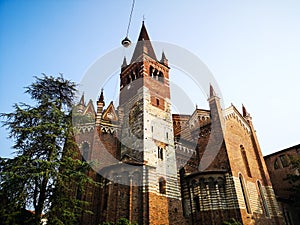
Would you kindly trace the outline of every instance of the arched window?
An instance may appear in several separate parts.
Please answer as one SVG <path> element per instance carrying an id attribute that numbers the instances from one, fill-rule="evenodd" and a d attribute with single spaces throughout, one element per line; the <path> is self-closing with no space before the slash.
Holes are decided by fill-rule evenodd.
<path id="1" fill-rule="evenodd" d="M 82 160 L 86 161 L 87 159 L 88 161 L 89 152 L 89 148 L 90 148 L 88 143 L 86 142 L 85 141 L 82 145 L 81 150 L 82 150 L 81 154 L 82 152 Z"/>
<path id="2" fill-rule="evenodd" d="M 152 66 L 150 66 L 150 72 L 149 70 L 150 76 L 151 77 L 153 77 L 153 74 L 154 70 Z"/>
<path id="3" fill-rule="evenodd" d="M 241 153 L 244 163 L 247 173 L 248 176 L 251 177 L 252 177 L 250 168 L 247 157 L 246 152 L 243 146 L 244 145 L 240 145 L 240 149 Z"/>
<path id="4" fill-rule="evenodd" d="M 164 83 L 164 77 L 162 72 L 160 71 L 158 74 L 158 80 L 163 83 Z"/>
<path id="5" fill-rule="evenodd" d="M 154 69 L 153 76 L 157 81 L 158 77 L 158 75 L 157 77 L 158 73 L 158 70 L 156 69 Z"/>
<path id="6" fill-rule="evenodd" d="M 247 213 L 249 214 L 251 213 L 250 204 L 249 206 L 249 201 L 247 193 L 247 190 L 245 185 L 244 180 L 241 174 L 239 174 L 239 179 L 241 187 L 244 200 L 246 208 Z"/>
<path id="7" fill-rule="evenodd" d="M 265 198 L 264 194 L 260 181 L 257 181 L 257 182 L 259 193 L 260 198 L 262 207 L 264 212 L 267 217 L 269 217 L 270 216 L 267 204 Z"/>
<path id="8" fill-rule="evenodd" d="M 279 156 L 282 166 L 285 167 L 289 166 L 289 163 L 286 155 L 281 155 Z"/>
<path id="9" fill-rule="evenodd" d="M 159 180 L 159 190 L 160 194 L 166 194 L 166 182 L 164 178 L 162 176 Z"/>

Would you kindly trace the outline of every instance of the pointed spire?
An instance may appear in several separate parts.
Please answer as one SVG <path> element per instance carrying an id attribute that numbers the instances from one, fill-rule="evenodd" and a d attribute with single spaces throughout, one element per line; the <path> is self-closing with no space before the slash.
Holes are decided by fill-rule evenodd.
<path id="1" fill-rule="evenodd" d="M 242 104 L 242 111 L 243 117 L 247 118 L 245 117 L 251 118 L 250 113 L 247 112 L 249 111 L 247 111 L 245 106 Z"/>
<path id="2" fill-rule="evenodd" d="M 97 102 L 97 106 L 96 121 L 96 126 L 100 126 L 101 122 L 102 112 L 103 112 L 103 108 L 105 105 L 104 99 L 103 88 L 101 89 L 101 93 Z"/>
<path id="3" fill-rule="evenodd" d="M 105 105 L 104 100 L 103 88 L 102 87 L 100 96 L 98 102 L 99 103 L 103 103 L 103 107 Z"/>
<path id="4" fill-rule="evenodd" d="M 211 83 L 210 86 L 210 96 L 208 97 L 213 97 L 217 96 Z"/>
<path id="5" fill-rule="evenodd" d="M 150 39 L 144 23 L 144 21 L 143 21 L 140 33 L 138 39 L 131 61 L 131 63 L 135 61 L 138 57 L 145 53 L 146 54 L 152 58 L 156 60 L 157 60 L 156 57 L 154 50 L 150 41 Z"/>
<path id="6" fill-rule="evenodd" d="M 78 104 L 79 105 L 85 106 L 83 105 L 85 105 L 84 98 L 84 93 L 83 93 Z"/>
<path id="7" fill-rule="evenodd" d="M 123 61 L 121 68 L 122 67 L 123 68 L 127 66 L 128 65 L 127 62 L 125 55 Z"/>
<path id="8" fill-rule="evenodd" d="M 165 55 L 164 51 L 162 51 L 162 57 L 160 61 L 161 63 L 167 66 L 168 66 L 168 60 Z"/>
<path id="9" fill-rule="evenodd" d="M 143 20 L 141 29 L 138 40 L 139 41 L 147 40 L 150 41 L 150 39 L 144 23 L 144 22 Z"/>

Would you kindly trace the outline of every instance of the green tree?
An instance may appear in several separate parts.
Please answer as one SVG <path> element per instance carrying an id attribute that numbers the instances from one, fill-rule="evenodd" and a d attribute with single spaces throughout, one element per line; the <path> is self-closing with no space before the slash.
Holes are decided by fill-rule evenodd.
<path id="1" fill-rule="evenodd" d="M 288 176 L 284 179 L 287 179 L 291 185 L 291 188 L 288 190 L 291 191 L 291 197 L 293 201 L 293 205 L 297 207 L 300 207 L 300 157 L 298 156 L 292 156 L 294 157 L 290 157 L 291 161 L 290 168 L 291 173 L 287 175 Z"/>
<path id="2" fill-rule="evenodd" d="M 136 223 L 131 223 L 128 219 L 124 218 L 120 218 L 117 222 L 118 223 L 108 222 L 104 222 L 100 225 L 115 225 L 113 224 L 118 225 L 139 225 Z"/>
<path id="3" fill-rule="evenodd" d="M 0 210 L 2 217 L 2 223 L 7 224 L 18 224 L 14 219 L 18 215 L 28 208 L 34 209 L 34 213 L 32 213 L 33 221 L 31 224 L 40 224 L 42 215 L 46 213 L 48 217 L 48 224 L 75 224 L 84 207 L 85 203 L 79 199 L 76 194 L 79 190 L 82 191 L 86 183 L 94 183 L 87 175 L 89 167 L 86 162 L 81 161 L 78 155 L 79 152 L 73 138 L 73 130 L 71 124 L 72 120 L 71 116 L 72 104 L 75 97 L 76 88 L 76 84 L 68 80 L 64 79 L 62 75 L 58 77 L 54 77 L 43 74 L 42 78 L 35 77 L 35 82 L 26 88 L 25 93 L 29 94 L 34 102 L 34 106 L 23 103 L 15 104 L 13 113 L 1 113 L 3 125 L 9 130 L 9 137 L 14 140 L 15 157 L 12 159 L 0 159 L 0 199 L 2 195 Z"/>
<path id="4" fill-rule="evenodd" d="M 242 224 L 233 218 L 229 219 L 228 221 L 224 221 L 223 224 L 224 225 L 242 225 Z"/>

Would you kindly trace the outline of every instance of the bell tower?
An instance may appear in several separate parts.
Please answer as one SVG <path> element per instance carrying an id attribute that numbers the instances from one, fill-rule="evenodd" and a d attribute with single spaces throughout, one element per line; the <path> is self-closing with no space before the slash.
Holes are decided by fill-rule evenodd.
<path id="1" fill-rule="evenodd" d="M 120 82 L 119 115 L 120 115 L 121 127 L 119 139 L 121 142 L 121 157 L 123 162 L 127 160 L 136 162 L 143 167 L 143 173 L 142 180 L 144 220 L 142 224 L 183 224 L 183 220 L 181 202 L 181 197 L 179 189 L 176 162 L 174 143 L 173 126 L 171 111 L 169 76 L 168 60 L 163 52 L 162 57 L 158 61 L 145 26 L 143 22 L 136 46 L 129 64 L 125 58 L 121 67 Z"/>

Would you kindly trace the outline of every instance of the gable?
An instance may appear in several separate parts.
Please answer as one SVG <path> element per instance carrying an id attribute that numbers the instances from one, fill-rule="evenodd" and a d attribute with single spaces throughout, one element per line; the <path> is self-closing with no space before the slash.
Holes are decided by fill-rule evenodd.
<path id="1" fill-rule="evenodd" d="M 112 101 L 111 101 L 109 105 L 105 111 L 103 112 L 102 119 L 106 121 L 113 122 L 118 122 L 119 118 L 118 120 L 118 116 Z"/>

